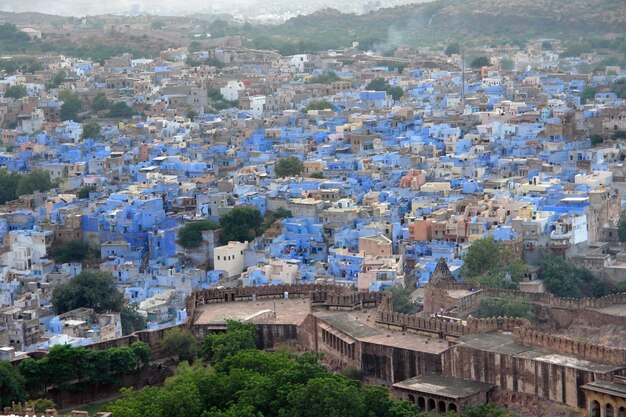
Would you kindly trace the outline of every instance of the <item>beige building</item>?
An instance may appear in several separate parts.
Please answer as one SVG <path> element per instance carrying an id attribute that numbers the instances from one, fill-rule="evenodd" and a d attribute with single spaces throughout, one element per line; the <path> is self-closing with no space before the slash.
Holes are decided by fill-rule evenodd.
<path id="1" fill-rule="evenodd" d="M 243 243 L 234 241 L 230 241 L 227 245 L 216 247 L 214 251 L 214 270 L 222 270 L 226 272 L 228 278 L 239 276 L 244 270 L 245 263 L 244 262 L 244 251 L 246 248 L 248 242 Z"/>

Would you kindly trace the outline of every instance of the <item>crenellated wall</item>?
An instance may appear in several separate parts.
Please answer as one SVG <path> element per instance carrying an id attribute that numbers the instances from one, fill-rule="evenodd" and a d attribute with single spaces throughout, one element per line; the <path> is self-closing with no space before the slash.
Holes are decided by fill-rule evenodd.
<path id="1" fill-rule="evenodd" d="M 455 322 L 446 319 L 438 318 L 423 318 L 416 316 L 384 311 L 379 311 L 376 322 L 389 327 L 398 327 L 405 331 L 412 331 L 434 333 L 439 334 L 441 338 L 447 335 L 458 336 L 475 333 L 485 333 L 497 331 L 506 331 L 511 332 L 516 328 L 522 326 L 529 326 L 530 324 L 527 320 L 520 318 L 505 317 L 487 318 L 470 318 L 464 323 L 459 321 Z"/>
<path id="2" fill-rule="evenodd" d="M 573 340 L 565 337 L 544 333 L 524 327 L 517 327 L 513 331 L 515 341 L 520 344 L 547 349 L 556 353 L 596 362 L 618 366 L 626 366 L 626 349 L 615 348 Z"/>

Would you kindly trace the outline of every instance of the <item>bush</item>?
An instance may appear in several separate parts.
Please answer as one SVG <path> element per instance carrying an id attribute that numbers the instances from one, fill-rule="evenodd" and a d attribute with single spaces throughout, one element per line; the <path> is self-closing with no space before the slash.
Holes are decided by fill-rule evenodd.
<path id="1" fill-rule="evenodd" d="M 166 331 L 163 339 L 161 343 L 161 349 L 164 354 L 171 356 L 178 356 L 181 361 L 187 361 L 192 362 L 198 354 L 198 342 L 192 334 L 177 327 L 175 327 Z"/>
<path id="2" fill-rule="evenodd" d="M 246 206 L 239 206 L 220 216 L 220 225 L 222 229 L 222 233 L 220 239 L 222 243 L 226 243 L 230 241 L 237 241 L 242 242 L 247 241 L 251 241 L 256 237 L 262 234 L 263 218 L 257 208 Z"/>
<path id="3" fill-rule="evenodd" d="M 178 243 L 183 247 L 187 249 L 191 249 L 199 247 L 202 243 L 202 232 L 208 230 L 215 230 L 219 228 L 219 225 L 210 221 L 194 221 L 187 224 L 180 229 L 178 233 Z"/>
<path id="4" fill-rule="evenodd" d="M 280 177 L 296 176 L 301 174 L 304 169 L 303 161 L 294 156 L 290 156 L 290 157 L 279 159 L 276 163 L 274 171 L 277 176 Z"/>
<path id="5" fill-rule="evenodd" d="M 58 263 L 82 262 L 88 255 L 90 249 L 87 244 L 79 240 L 71 240 L 65 243 L 54 245 L 51 249 L 50 256 Z"/>

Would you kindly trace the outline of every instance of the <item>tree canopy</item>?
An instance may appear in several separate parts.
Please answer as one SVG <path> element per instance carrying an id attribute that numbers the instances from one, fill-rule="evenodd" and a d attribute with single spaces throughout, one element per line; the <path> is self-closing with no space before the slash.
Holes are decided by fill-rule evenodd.
<path id="1" fill-rule="evenodd" d="M 626 242 L 626 213 L 622 213 L 620 216 L 618 223 L 618 237 L 619 241 L 623 243 Z"/>
<path id="2" fill-rule="evenodd" d="M 11 406 L 12 401 L 21 402 L 25 401 L 26 397 L 25 378 L 8 362 L 4 361 L 0 361 L 0 409 L 7 406 Z"/>
<path id="3" fill-rule="evenodd" d="M 448 56 L 450 56 L 454 54 L 460 54 L 461 48 L 459 43 L 457 42 L 455 42 L 448 45 L 445 50 L 445 54 Z"/>
<path id="4" fill-rule="evenodd" d="M 471 67 L 475 69 L 485 67 L 487 67 L 491 65 L 491 61 L 488 57 L 482 56 L 473 59 L 470 65 Z"/>
<path id="5" fill-rule="evenodd" d="M 548 292 L 560 297 L 580 298 L 583 297 L 601 297 L 618 291 L 613 285 L 601 281 L 592 275 L 590 271 L 584 268 L 578 267 L 561 257 L 555 255 L 550 252 L 543 252 L 541 262 L 540 276 L 544 283 Z"/>
<path id="6" fill-rule="evenodd" d="M 396 312 L 406 314 L 414 314 L 419 306 L 411 299 L 411 292 L 408 288 L 402 287 L 397 287 L 393 286 L 395 287 L 390 287 L 384 290 L 391 295 L 393 304 L 393 310 Z"/>
<path id="7" fill-rule="evenodd" d="M 167 355 L 174 356 L 178 356 L 181 361 L 193 361 L 198 352 L 198 344 L 196 338 L 189 332 L 176 327 L 166 331 L 160 346 L 162 351 Z"/>
<path id="8" fill-rule="evenodd" d="M 304 168 L 303 162 L 295 156 L 288 156 L 290 157 L 278 159 L 275 165 L 275 173 L 278 177 L 282 177 L 295 176 L 299 175 L 303 172 Z"/>
<path id="9" fill-rule="evenodd" d="M 83 103 L 82 101 L 76 92 L 69 90 L 63 90 L 60 94 L 60 98 L 63 102 L 61 109 L 60 116 L 63 121 L 72 120 L 77 121 L 79 112 L 83 110 Z"/>
<path id="10" fill-rule="evenodd" d="M 99 136 L 101 131 L 101 127 L 99 123 L 94 120 L 92 120 L 88 122 L 83 124 L 83 130 L 81 136 L 82 139 L 95 139 Z"/>
<path id="11" fill-rule="evenodd" d="M 234 208 L 220 217 L 220 225 L 222 229 L 221 240 L 224 244 L 230 241 L 251 241 L 262 233 L 263 218 L 258 209 L 248 206 L 239 206 Z"/>
<path id="12" fill-rule="evenodd" d="M 81 262 L 89 255 L 89 246 L 85 243 L 79 240 L 70 240 L 69 242 L 54 245 L 50 251 L 50 256 L 58 263 Z"/>
<path id="13" fill-rule="evenodd" d="M 523 278 L 528 269 L 520 257 L 507 248 L 501 243 L 491 238 L 484 238 L 476 241 L 469 247 L 463 259 L 464 263 L 461 269 L 461 273 L 467 281 L 475 281 L 488 286 L 496 288 L 517 288 L 517 285 Z"/>
<path id="14" fill-rule="evenodd" d="M 534 314 L 532 310 L 532 305 L 526 301 L 510 297 L 508 298 L 498 299 L 490 298 L 484 299 L 481 303 L 478 312 L 478 317 L 519 317 L 524 318 L 530 321 L 534 320 Z"/>
<path id="15" fill-rule="evenodd" d="M 124 299 L 123 295 L 116 287 L 116 280 L 114 276 L 108 272 L 94 271 L 83 271 L 75 278 L 70 280 L 68 283 L 59 285 L 54 288 L 52 296 L 52 304 L 57 314 L 61 314 L 74 309 L 82 307 L 93 308 L 96 313 L 100 313 L 113 311 L 120 312 L 124 304 Z"/>
<path id="16" fill-rule="evenodd" d="M 116 102 L 109 107 L 108 117 L 113 118 L 130 118 L 135 114 L 134 110 L 130 107 L 124 102 Z"/>
<path id="17" fill-rule="evenodd" d="M 102 92 L 98 92 L 94 98 L 91 104 L 91 109 L 94 111 L 98 111 L 107 110 L 110 108 L 111 104 L 109 100 L 107 99 L 106 94 Z"/>
<path id="18" fill-rule="evenodd" d="M 4 97 L 7 98 L 19 99 L 23 97 L 27 96 L 27 90 L 25 86 L 23 85 L 14 85 L 6 88 L 4 92 Z"/>
<path id="19" fill-rule="evenodd" d="M 325 73 L 318 76 L 316 76 L 312 77 L 307 80 L 307 83 L 312 84 L 320 83 L 325 84 L 330 84 L 337 81 L 339 81 L 342 79 L 333 71 L 329 71 Z"/>
<path id="20" fill-rule="evenodd" d="M 386 81 L 382 78 L 376 78 L 366 85 L 365 89 L 367 90 L 380 91 L 384 91 L 388 94 L 392 96 L 393 100 L 396 101 L 400 99 L 403 95 L 404 91 L 401 87 L 397 86 L 392 86 Z"/>
<path id="21" fill-rule="evenodd" d="M 313 100 L 308 103 L 304 110 L 306 112 L 313 110 L 331 110 L 333 109 L 333 105 L 329 102 L 326 100 Z"/>
<path id="22" fill-rule="evenodd" d="M 162 388 L 149 387 L 137 392 L 127 389 L 123 389 L 123 397 L 107 409 L 116 417 L 292 417 L 427 417 L 431 415 L 421 412 L 412 402 L 396 400 L 390 397 L 386 388 L 367 386 L 354 379 L 328 372 L 317 361 L 319 356 L 313 353 L 298 355 L 281 352 L 271 353 L 255 349 L 253 338 L 256 334 L 255 325 L 229 322 L 226 333 L 209 335 L 205 338 L 212 366 L 205 366 L 200 360 L 191 365 L 184 363 L 179 366 L 175 375 L 167 380 Z M 482 406 L 479 414 L 468 409 L 462 414 L 467 417 L 485 416 L 492 417 L 504 417 L 510 415 L 496 406 Z"/>
<path id="23" fill-rule="evenodd" d="M 36 191 L 46 192 L 55 186 L 54 182 L 50 178 L 50 174 L 46 171 L 36 169 L 27 174 L 19 174 L 14 172 L 10 172 L 3 168 L 0 168 L 0 204 L 4 204 L 26 194 L 30 194 Z"/>
<path id="24" fill-rule="evenodd" d="M 191 249 L 199 247 L 202 242 L 202 232 L 206 230 L 215 230 L 219 228 L 219 225 L 213 222 L 204 220 L 202 221 L 195 221 L 185 224 L 178 232 L 178 243 L 183 247 L 187 249 Z"/>

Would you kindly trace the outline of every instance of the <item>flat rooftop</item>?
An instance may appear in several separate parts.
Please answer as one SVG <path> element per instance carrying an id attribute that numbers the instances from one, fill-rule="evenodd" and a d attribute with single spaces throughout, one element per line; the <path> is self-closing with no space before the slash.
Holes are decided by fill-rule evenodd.
<path id="1" fill-rule="evenodd" d="M 274 324 L 289 324 L 300 325 L 309 314 L 309 302 L 308 298 L 295 298 L 291 299 L 277 299 L 215 303 L 199 306 L 196 311 L 199 313 L 193 325 L 225 324 L 229 320 L 248 321 L 264 315 L 263 323 Z M 274 308 L 276 313 L 275 317 L 269 317 L 271 314 L 264 314 L 271 310 L 273 314 Z"/>
<path id="2" fill-rule="evenodd" d="M 441 396 L 453 399 L 462 399 L 467 398 L 482 392 L 491 390 L 495 385 L 486 383 L 447 376 L 440 374 L 425 374 L 393 384 L 393 388 L 399 388 L 426 394 Z"/>
<path id="3" fill-rule="evenodd" d="M 596 381 L 588 383 L 582 386 L 583 389 L 585 389 L 622 398 L 626 398 L 626 385 L 607 381 Z"/>
<path id="4" fill-rule="evenodd" d="M 556 364 L 576 369 L 593 372 L 604 373 L 609 373 L 623 368 L 580 359 L 575 357 L 558 354 L 553 353 L 547 350 L 521 344 L 514 342 L 512 332 L 498 332 L 466 335 L 460 338 L 464 346 L 480 350 L 504 354 L 536 360 L 536 361 L 551 364 Z"/>

